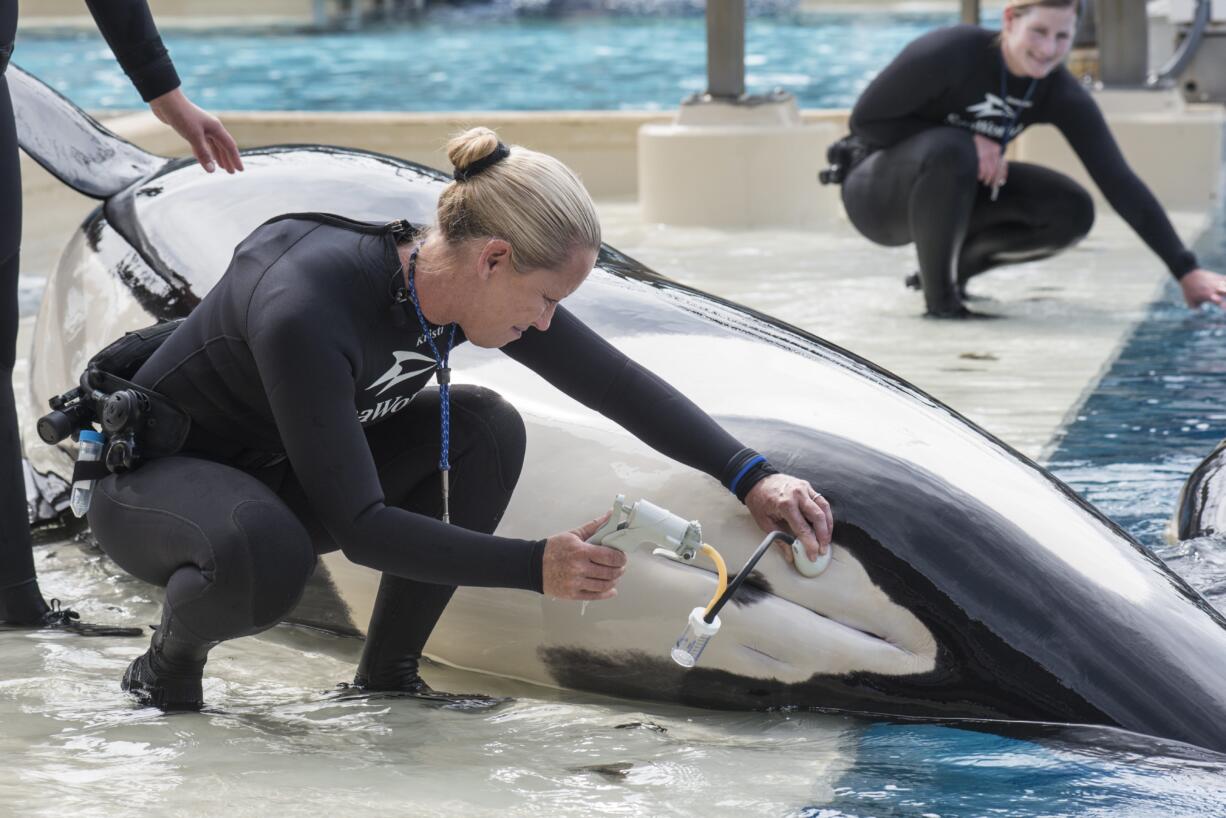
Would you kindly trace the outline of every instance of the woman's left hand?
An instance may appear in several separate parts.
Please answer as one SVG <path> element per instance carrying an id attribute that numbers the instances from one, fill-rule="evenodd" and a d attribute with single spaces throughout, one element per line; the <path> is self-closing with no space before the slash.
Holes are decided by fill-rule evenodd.
<path id="1" fill-rule="evenodd" d="M 244 169 L 236 142 L 218 119 L 193 103 L 177 88 L 152 100 L 148 105 L 158 119 L 172 128 L 190 145 L 192 152 L 206 172 L 212 173 L 217 163 L 230 174 Z"/>
<path id="2" fill-rule="evenodd" d="M 763 479 L 752 488 L 746 497 L 745 503 L 754 519 L 764 531 L 780 530 L 790 532 L 802 543 L 810 560 L 815 560 L 829 548 L 834 524 L 833 516 L 828 502 L 807 481 L 784 474 L 774 474 Z M 791 548 L 782 543 L 778 544 L 788 562 L 794 561 Z"/>
<path id="3" fill-rule="evenodd" d="M 1194 309 L 1205 303 L 1212 303 L 1226 310 L 1226 276 L 1199 268 L 1193 270 L 1182 277 L 1179 281 L 1187 306 Z"/>

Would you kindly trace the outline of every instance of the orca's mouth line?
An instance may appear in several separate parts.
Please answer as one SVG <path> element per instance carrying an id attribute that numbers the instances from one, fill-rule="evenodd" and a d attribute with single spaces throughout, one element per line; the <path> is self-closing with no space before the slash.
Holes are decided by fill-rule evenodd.
<path id="1" fill-rule="evenodd" d="M 779 603 L 794 607 L 816 619 L 815 628 L 833 628 L 844 632 L 854 640 L 860 639 L 896 650 L 910 657 L 916 657 L 915 653 L 899 643 L 879 634 L 839 620 L 832 616 L 821 612 L 805 604 L 750 584 L 753 578 L 752 573 L 746 583 L 754 592 Z M 728 601 L 736 610 L 745 611 L 761 603 L 759 600 L 742 600 L 739 593 Z M 713 577 L 715 572 L 701 565 L 670 560 L 676 567 L 686 570 L 697 571 Z M 785 660 L 780 659 L 764 651 L 759 647 L 742 643 L 741 647 L 780 664 L 791 664 Z"/>

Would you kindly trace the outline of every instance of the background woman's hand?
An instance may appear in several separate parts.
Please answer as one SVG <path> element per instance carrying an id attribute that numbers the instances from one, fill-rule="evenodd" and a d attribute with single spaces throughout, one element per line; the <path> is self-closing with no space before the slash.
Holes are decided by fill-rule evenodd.
<path id="1" fill-rule="evenodd" d="M 834 522 L 829 503 L 805 480 L 782 474 L 775 474 L 767 477 L 756 484 L 746 497 L 745 503 L 754 519 L 764 531 L 780 530 L 789 532 L 800 540 L 810 560 L 815 560 L 829 549 Z M 783 543 L 776 543 L 787 560 L 793 562 L 792 548 Z"/>
<path id="2" fill-rule="evenodd" d="M 1001 185 L 1005 183 L 1007 175 L 1007 161 L 1002 154 L 1001 143 L 978 134 L 974 134 L 973 138 L 978 156 L 978 180 L 986 186 Z"/>
<path id="3" fill-rule="evenodd" d="M 1205 303 L 1212 303 L 1226 310 L 1226 276 L 1199 268 L 1184 275 L 1179 281 L 1187 306 L 1194 309 Z"/>
<path id="4" fill-rule="evenodd" d="M 586 542 L 609 517 L 608 512 L 578 528 L 548 538 L 543 556 L 542 574 L 544 594 L 555 598 L 577 600 L 601 600 L 613 598 L 617 592 L 615 586 L 624 573 L 627 559 L 626 554 L 618 549 L 590 544 Z"/>
<path id="5" fill-rule="evenodd" d="M 149 104 L 156 117 L 176 131 L 189 145 L 194 155 L 206 172 L 212 173 L 218 164 L 230 174 L 244 169 L 236 142 L 218 119 L 195 105 L 178 88 L 151 100 Z"/>

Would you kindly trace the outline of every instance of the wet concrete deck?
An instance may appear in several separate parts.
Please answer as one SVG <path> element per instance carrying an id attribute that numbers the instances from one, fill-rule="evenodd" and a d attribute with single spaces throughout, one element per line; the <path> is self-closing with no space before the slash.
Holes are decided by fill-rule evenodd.
<path id="1" fill-rule="evenodd" d="M 902 286 L 904 276 L 915 269 L 914 247 L 886 248 L 869 244 L 844 220 L 821 232 L 735 232 L 642 225 L 632 203 L 602 206 L 606 241 L 670 277 L 766 312 L 830 340 L 892 371 L 938 398 L 1029 456 L 1041 459 L 1071 411 L 1078 405 L 1167 280 L 1164 266 L 1114 213 L 1101 211 L 1092 233 L 1081 245 L 1054 258 L 993 271 L 971 283 L 972 308 L 998 317 L 992 320 L 940 321 L 921 317 L 922 296 Z M 1207 223 L 1203 214 L 1175 214 L 1171 218 L 1189 245 Z"/>

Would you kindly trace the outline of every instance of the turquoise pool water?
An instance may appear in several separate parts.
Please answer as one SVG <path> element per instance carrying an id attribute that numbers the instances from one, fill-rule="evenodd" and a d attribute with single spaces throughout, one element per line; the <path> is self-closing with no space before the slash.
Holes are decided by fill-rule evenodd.
<path id="1" fill-rule="evenodd" d="M 309 33 L 227 32 L 210 33 L 166 32 L 164 38 L 192 99 L 215 110 L 437 111 L 456 110 L 674 109 L 682 98 L 706 88 L 705 24 L 701 18 L 609 17 L 488 19 L 472 14 L 354 32 Z M 951 14 L 824 14 L 752 17 L 747 26 L 746 67 L 748 91 L 761 94 L 779 86 L 795 94 L 801 107 L 849 107 L 870 79 L 909 41 L 929 29 L 956 21 Z M 137 108 L 142 103 L 95 32 L 21 30 L 13 60 L 81 105 L 90 109 Z"/>
<path id="2" fill-rule="evenodd" d="M 1178 287 L 1170 281 L 1161 300 L 1152 305 L 1094 391 L 1071 420 L 1048 465 L 1052 471 L 1158 555 L 1221 610 L 1226 609 L 1226 538 L 1211 537 L 1174 544 L 1167 541 L 1168 526 L 1188 475 L 1226 435 L 1226 314 L 1208 307 L 1193 313 L 1184 308 Z M 1219 208 L 1213 224 L 1195 248 L 1203 267 L 1226 271 L 1226 209 Z"/>

